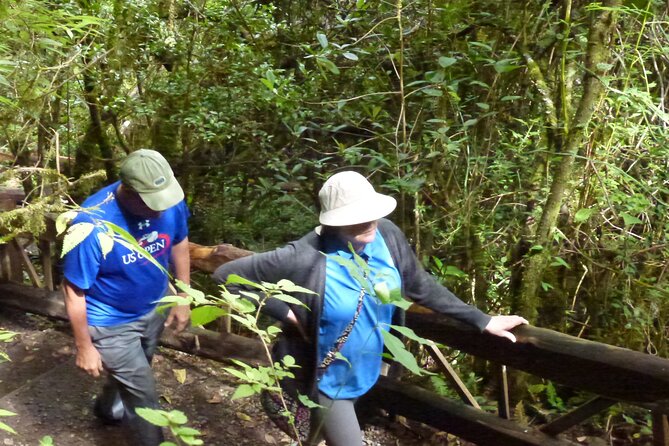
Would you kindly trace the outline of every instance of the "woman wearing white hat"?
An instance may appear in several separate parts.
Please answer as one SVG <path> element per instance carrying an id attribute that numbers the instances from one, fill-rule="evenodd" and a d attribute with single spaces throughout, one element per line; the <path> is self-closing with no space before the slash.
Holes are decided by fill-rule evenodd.
<path id="1" fill-rule="evenodd" d="M 236 274 L 255 282 L 276 282 L 285 278 L 317 294 L 294 294 L 307 308 L 274 299 L 268 300 L 263 308 L 266 313 L 283 323 L 283 331 L 274 347 L 274 359 L 279 360 L 290 354 L 301 368 L 294 369 L 295 379 L 283 379 L 282 385 L 292 407 L 299 436 L 309 444 L 316 444 L 323 437 L 329 446 L 362 446 L 362 436 L 355 412 L 354 403 L 371 388 L 379 377 L 382 363 L 383 339 L 381 331 L 403 320 L 403 312 L 396 306 L 384 303 L 365 291 L 382 283 L 389 289 L 400 289 L 403 295 L 422 305 L 470 324 L 484 331 L 516 341 L 509 329 L 528 322 L 519 316 L 490 316 L 461 301 L 446 288 L 436 282 L 421 266 L 401 231 L 385 217 L 396 208 L 395 198 L 377 193 L 363 175 L 346 170 L 330 177 L 319 191 L 321 209 L 319 220 L 322 225 L 300 239 L 276 250 L 240 259 L 222 266 L 214 273 L 214 280 L 224 284 L 229 274 Z M 342 263 L 341 259 L 353 259 L 349 246 L 367 262 L 369 287 L 362 286 Z M 279 415 L 282 410 L 268 393 L 263 403 L 271 418 L 288 433 L 294 432 Z M 299 394 L 305 395 L 322 406 L 311 414 L 296 401 Z"/>

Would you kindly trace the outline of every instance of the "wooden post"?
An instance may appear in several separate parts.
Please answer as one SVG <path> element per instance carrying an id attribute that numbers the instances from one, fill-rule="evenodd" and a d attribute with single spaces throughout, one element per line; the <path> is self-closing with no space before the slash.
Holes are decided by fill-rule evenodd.
<path id="1" fill-rule="evenodd" d="M 440 351 L 433 343 L 427 349 L 430 355 L 436 362 L 444 374 L 446 378 L 454 387 L 463 402 L 479 410 L 480 406 L 466 387 L 465 385 Z"/>
<path id="2" fill-rule="evenodd" d="M 8 250 L 9 250 L 9 245 L 5 243 L 6 244 L 0 244 L 0 282 L 8 282 L 10 274 L 10 262 Z"/>
<path id="3" fill-rule="evenodd" d="M 55 289 L 53 269 L 52 252 L 52 248 L 51 243 L 48 239 L 40 238 L 38 242 L 38 246 L 40 253 L 42 264 L 43 272 L 44 286 L 50 291 L 54 291 Z"/>
<path id="4" fill-rule="evenodd" d="M 661 413 L 657 411 L 652 411 L 653 421 L 653 446 L 669 446 L 669 427 L 668 418 L 666 414 Z"/>
<path id="5" fill-rule="evenodd" d="M 511 418 L 510 410 L 509 397 L 509 388 L 508 383 L 507 370 L 506 365 L 500 365 L 498 368 L 498 413 L 499 417 L 507 420 Z"/>
<path id="6" fill-rule="evenodd" d="M 21 283 L 23 282 L 23 272 L 21 266 L 22 261 L 20 253 L 20 248 L 17 248 L 17 243 L 10 242 L 0 245 L 2 249 L 3 281 Z"/>
<path id="7" fill-rule="evenodd" d="M 43 288 L 43 284 L 39 277 L 35 268 L 27 254 L 24 247 L 20 244 L 16 238 L 13 239 L 11 244 L 14 246 L 18 254 L 20 260 L 23 264 L 25 268 L 30 279 L 35 286 L 39 288 Z"/>

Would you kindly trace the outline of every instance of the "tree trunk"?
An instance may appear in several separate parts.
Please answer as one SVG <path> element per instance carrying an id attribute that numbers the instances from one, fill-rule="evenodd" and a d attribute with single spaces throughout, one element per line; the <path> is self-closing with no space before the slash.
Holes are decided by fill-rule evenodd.
<path id="1" fill-rule="evenodd" d="M 572 120 L 571 130 L 565 136 L 565 141 L 561 160 L 554 173 L 551 188 L 540 219 L 534 239 L 534 244 L 544 248 L 529 258 L 525 267 L 517 308 L 520 313 L 532 321 L 536 320 L 540 306 L 539 293 L 544 271 L 550 262 L 551 256 L 550 245 L 564 197 L 569 188 L 569 182 L 572 177 L 575 158 L 576 154 L 588 137 L 587 128 L 592 118 L 595 109 L 602 99 L 605 93 L 604 87 L 600 79 L 606 72 L 609 60 L 609 43 L 615 23 L 615 8 L 620 6 L 622 0 L 606 0 L 590 27 L 583 83 L 583 93 L 576 112 Z"/>
<path id="2" fill-rule="evenodd" d="M 78 148 L 76 157 L 77 161 L 75 169 L 75 175 L 80 176 L 93 170 L 99 165 L 96 158 L 101 158 L 108 180 L 116 178 L 113 151 L 105 132 L 98 99 L 95 80 L 89 71 L 84 71 L 83 76 L 83 83 L 84 97 L 88 106 L 90 121 L 84 139 Z"/>

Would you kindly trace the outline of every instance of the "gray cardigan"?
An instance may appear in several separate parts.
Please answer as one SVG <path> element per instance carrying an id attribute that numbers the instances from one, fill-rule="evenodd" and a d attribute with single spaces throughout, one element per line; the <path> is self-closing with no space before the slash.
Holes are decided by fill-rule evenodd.
<path id="1" fill-rule="evenodd" d="M 217 283 L 225 283 L 229 274 L 236 274 L 257 283 L 262 281 L 275 283 L 282 279 L 287 279 L 298 285 L 313 291 L 318 294 L 298 294 L 294 296 L 304 303 L 308 309 L 273 299 L 268 300 L 263 311 L 283 323 L 283 332 L 274 347 L 274 359 L 278 360 L 287 355 L 293 356 L 302 368 L 293 370 L 296 376 L 295 382 L 281 382 L 288 391 L 297 389 L 301 394 L 314 395 L 315 385 L 315 370 L 317 366 L 317 351 L 319 327 L 325 284 L 326 258 L 323 254 L 323 240 L 314 230 L 300 239 L 275 250 L 242 258 L 220 266 L 212 276 Z M 482 331 L 491 318 L 473 306 L 465 304 L 424 270 L 400 229 L 387 219 L 380 219 L 379 229 L 385 240 L 395 264 L 402 278 L 402 295 L 439 313 L 445 314 L 472 325 Z M 309 337 L 306 341 L 299 333 L 292 323 L 286 323 L 286 316 L 291 309 Z M 395 313 L 394 323 L 401 324 L 405 314 L 398 308 Z"/>

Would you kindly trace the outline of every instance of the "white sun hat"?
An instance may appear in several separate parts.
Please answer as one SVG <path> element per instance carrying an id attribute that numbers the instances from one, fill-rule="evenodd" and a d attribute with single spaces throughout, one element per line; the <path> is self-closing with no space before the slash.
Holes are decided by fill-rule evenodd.
<path id="1" fill-rule="evenodd" d="M 386 216 L 394 210 L 397 204 L 396 200 L 392 197 L 378 193 L 364 176 L 354 171 L 344 171 L 333 175 L 325 182 L 319 192 L 319 198 L 321 206 L 319 221 L 324 226 L 345 226 L 358 224 L 376 220 Z"/>

